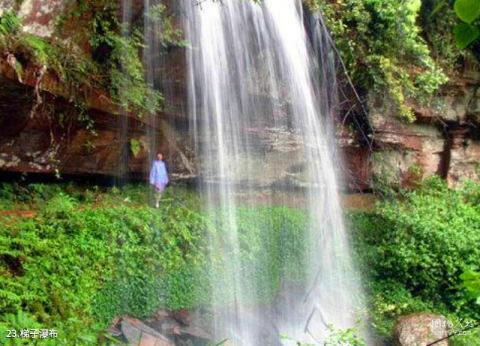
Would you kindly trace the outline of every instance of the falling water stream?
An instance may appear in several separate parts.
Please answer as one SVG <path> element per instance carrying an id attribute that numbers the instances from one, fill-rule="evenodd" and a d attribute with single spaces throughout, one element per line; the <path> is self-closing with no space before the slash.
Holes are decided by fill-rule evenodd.
<path id="1" fill-rule="evenodd" d="M 183 0 L 186 13 L 185 27 L 187 39 L 191 44 L 188 54 L 190 106 L 204 182 L 202 186 L 207 205 L 224 226 L 221 243 L 213 239 L 214 251 L 224 254 L 223 280 L 232 286 L 225 306 L 225 286 L 213 278 L 213 306 L 223 306 L 214 310 L 214 334 L 219 339 L 228 338 L 236 345 L 263 345 L 280 343 L 271 333 L 283 333 L 295 340 L 319 344 L 327 337 L 329 324 L 339 328 L 353 327 L 363 297 L 352 263 L 340 205 L 332 124 L 333 113 L 337 107 L 334 59 L 324 29 L 318 25 L 312 27 L 311 41 L 307 37 L 301 0 L 264 0 L 259 3 L 237 0 L 195 2 L 191 0 Z M 301 287 L 289 288 L 287 284 L 271 310 L 255 305 L 255 282 L 248 282 L 250 268 L 244 268 L 240 257 L 237 209 L 240 203 L 253 200 L 260 189 L 275 191 L 300 186 L 304 192 L 308 213 L 308 235 L 305 246 L 306 280 Z M 289 140 L 293 144 L 288 148 L 277 148 L 277 154 L 265 155 L 265 141 L 272 147 L 279 146 L 278 141 L 267 139 L 262 134 Z M 288 166 L 301 167 L 301 174 L 289 175 Z M 274 177 L 277 185 L 266 182 Z"/>
<path id="2" fill-rule="evenodd" d="M 341 329 L 355 326 L 363 301 L 359 280 L 352 262 L 339 199 L 339 162 L 335 148 L 333 121 L 338 104 L 335 60 L 326 31 L 312 16 L 307 26 L 301 0 L 264 0 L 257 2 L 249 0 L 181 0 L 179 3 L 184 21 L 185 36 L 190 45 L 187 52 L 189 101 L 188 106 L 201 177 L 200 189 L 206 210 L 221 229 L 209 238 L 212 264 L 220 258 L 221 270 L 212 271 L 211 280 L 212 329 L 215 340 L 228 339 L 230 345 L 282 345 L 290 342 L 280 338 L 280 334 L 287 335 L 289 339 L 314 344 L 322 344 L 330 332 L 329 325 Z M 302 245 L 303 279 L 301 283 L 291 284 L 288 277 L 283 278 L 278 297 L 267 303 L 260 303 L 258 285 L 253 274 L 258 268 L 249 267 L 242 259 L 241 231 L 239 225 L 238 207 L 255 207 L 259 199 L 266 205 L 295 204 L 293 196 L 299 196 L 308 218 L 306 236 Z M 151 55 L 146 60 L 151 83 L 155 62 Z M 147 10 L 151 0 L 144 0 Z"/>

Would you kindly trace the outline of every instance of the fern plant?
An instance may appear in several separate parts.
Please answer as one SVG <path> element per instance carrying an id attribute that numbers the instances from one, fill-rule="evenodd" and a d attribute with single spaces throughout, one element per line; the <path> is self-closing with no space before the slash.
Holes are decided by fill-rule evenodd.
<path id="1" fill-rule="evenodd" d="M 10 35 L 15 34 L 20 30 L 21 26 L 21 19 L 12 11 L 7 11 L 1 16 L 0 17 L 0 35 Z"/>

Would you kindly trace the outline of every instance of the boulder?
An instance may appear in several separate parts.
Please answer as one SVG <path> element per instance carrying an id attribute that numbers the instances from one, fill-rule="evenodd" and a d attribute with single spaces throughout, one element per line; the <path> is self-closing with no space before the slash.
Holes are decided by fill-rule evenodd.
<path id="1" fill-rule="evenodd" d="M 400 317 L 395 326 L 394 331 L 394 335 L 395 341 L 398 346 L 427 346 L 432 343 L 447 337 L 448 335 L 448 328 L 449 322 L 444 316 L 427 313 L 415 313 L 406 316 Z M 435 346 L 449 346 L 448 338 L 444 340 L 436 343 Z"/>

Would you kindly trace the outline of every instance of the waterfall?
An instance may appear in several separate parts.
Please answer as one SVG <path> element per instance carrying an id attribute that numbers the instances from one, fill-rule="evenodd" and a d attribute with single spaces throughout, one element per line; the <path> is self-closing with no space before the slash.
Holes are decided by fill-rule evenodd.
<path id="1" fill-rule="evenodd" d="M 312 34 L 313 44 L 307 39 L 301 2 L 296 0 L 264 0 L 258 4 L 251 1 L 229 0 L 221 2 L 184 0 L 186 18 L 185 27 L 187 39 L 191 44 L 188 55 L 190 101 L 189 105 L 203 180 L 202 187 L 207 209 L 224 226 L 220 235 L 211 239 L 212 253 L 224 255 L 222 275 L 212 277 L 212 298 L 214 334 L 219 339 L 227 338 L 237 345 L 263 345 L 280 343 L 273 334 L 283 333 L 295 340 L 319 344 L 329 335 L 328 326 L 347 328 L 354 326 L 358 311 L 362 306 L 362 294 L 349 251 L 348 238 L 343 222 L 339 198 L 338 174 L 335 169 L 339 164 L 335 154 L 332 120 L 337 106 L 334 58 L 323 27 L 313 26 Z M 305 280 L 301 287 L 284 287 L 272 310 L 255 304 L 257 292 L 249 274 L 254 268 L 245 268 L 241 262 L 237 210 L 240 204 L 255 204 L 255 197 L 261 189 L 270 197 L 269 203 L 279 203 L 278 191 L 302 188 L 309 221 L 305 249 Z M 271 137 L 292 143 L 286 148 L 277 148 L 278 153 L 267 156 L 265 146 L 279 146 Z M 303 168 L 301 176 L 293 177 L 285 167 L 297 165 Z M 280 197 L 280 203 L 287 203 L 288 193 Z"/>
<path id="2" fill-rule="evenodd" d="M 362 294 L 357 275 L 350 256 L 348 236 L 343 222 L 339 194 L 338 159 L 335 153 L 333 120 L 338 104 L 336 96 L 335 60 L 324 29 L 319 26 L 313 27 L 310 41 L 306 33 L 301 0 L 265 0 L 258 2 L 243 0 L 205 1 L 183 0 L 186 38 L 192 46 L 187 51 L 189 82 L 189 107 L 202 176 L 201 190 L 209 214 L 223 227 L 210 241 L 212 254 L 222 257 L 222 271 L 212 276 L 213 331 L 217 340 L 228 339 L 235 345 L 280 345 L 279 333 L 298 341 L 320 344 L 329 334 L 328 326 L 347 328 L 354 326 L 358 310 L 362 308 Z M 256 268 L 247 268 L 242 262 L 237 210 L 240 205 L 254 206 L 259 194 L 266 196 L 267 204 L 289 204 L 299 190 L 308 216 L 308 234 L 304 245 L 305 279 L 302 285 L 293 287 L 285 284 L 274 303 L 268 307 L 257 304 L 256 283 L 250 274 Z"/>

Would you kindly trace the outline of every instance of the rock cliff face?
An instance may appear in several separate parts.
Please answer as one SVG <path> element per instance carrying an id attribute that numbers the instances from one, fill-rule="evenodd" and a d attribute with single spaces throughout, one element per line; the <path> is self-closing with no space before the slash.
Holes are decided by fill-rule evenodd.
<path id="1" fill-rule="evenodd" d="M 442 89 L 438 98 L 432 102 L 438 106 L 434 107 L 423 107 L 413 104 L 417 119 L 412 125 L 399 121 L 386 103 L 377 97 L 372 97 L 370 104 L 370 120 L 374 130 L 374 152 L 372 160 L 372 176 L 378 179 L 383 179 L 394 184 L 407 185 L 420 178 L 436 174 L 446 178 L 451 185 L 456 185 L 463 179 L 479 180 L 480 145 L 479 110 L 480 100 L 478 90 L 480 83 L 480 76 L 473 72 L 466 72 L 461 76 L 455 77 Z"/>
<path id="2" fill-rule="evenodd" d="M 40 92 L 36 90 L 38 67 L 32 66 L 25 68 L 21 83 L 13 68 L 6 61 L 0 59 L 0 172 L 21 172 L 54 174 L 58 173 L 80 175 L 132 176 L 143 177 L 148 168 L 148 149 L 153 146 L 169 155 L 174 169 L 174 175 L 183 177 L 191 176 L 192 172 L 187 154 L 180 149 L 182 140 L 186 135 L 179 130 L 175 132 L 166 115 L 162 114 L 159 119 L 152 116 L 139 118 L 133 114 L 125 113 L 111 102 L 104 92 L 97 90 L 91 90 L 83 107 L 70 101 L 70 96 L 52 75 L 45 74 L 39 83 Z M 148 133 L 156 133 L 157 143 L 149 143 Z M 135 140 L 140 148 L 134 152 L 131 145 Z"/>
<path id="3" fill-rule="evenodd" d="M 174 110 L 175 116 L 164 113 L 153 116 L 139 117 L 124 111 L 112 102 L 106 91 L 87 87 L 83 92 L 85 100 L 75 103 L 75 97 L 71 90 L 60 82 L 58 76 L 48 69 L 43 72 L 42 67 L 28 61 L 22 61 L 22 70 L 20 74 L 15 67 L 15 53 L 0 52 L 0 172 L 19 172 L 50 174 L 121 176 L 144 178 L 148 169 L 149 161 L 148 157 L 156 151 L 162 151 L 167 154 L 173 176 L 182 178 L 191 177 L 194 173 L 190 162 L 188 146 L 182 144 L 188 136 L 185 129 L 183 115 L 177 112 L 178 106 L 172 102 L 168 108 Z M 0 15 L 6 11 L 14 10 L 23 20 L 23 30 L 31 34 L 49 39 L 57 39 L 56 35 L 65 35 L 54 30 L 58 18 L 69 10 L 70 1 L 57 0 L 0 1 Z M 179 67 L 165 66 L 173 73 Z M 73 28 L 75 23 L 69 23 L 68 27 Z M 135 5 L 135 11 L 139 12 L 139 6 Z M 151 138 L 155 138 L 155 143 L 151 143 Z M 136 150 L 131 144 L 136 142 Z M 173 80 L 175 73 L 169 78 Z"/>
<path id="4" fill-rule="evenodd" d="M 57 172 L 65 174 L 145 177 L 148 167 L 149 155 L 158 150 L 165 152 L 173 178 L 194 178 L 197 174 L 197 164 L 189 131 L 189 120 L 186 111 L 186 69 L 183 49 L 175 48 L 165 55 L 157 73 L 163 76 L 163 90 L 166 100 L 165 111 L 154 116 L 141 118 L 124 112 L 111 102 L 103 90 L 89 90 L 84 107 L 79 107 L 71 100 L 72 96 L 49 71 L 39 79 L 39 67 L 27 65 L 20 79 L 7 56 L 0 56 L 0 172 L 29 172 L 53 174 Z M 344 161 L 342 173 L 350 190 L 366 190 L 372 187 L 372 181 L 381 181 L 396 185 L 407 185 L 422 177 L 434 174 L 444 176 L 453 186 L 463 178 L 478 179 L 480 156 L 480 77 L 471 72 L 450 81 L 436 101 L 437 107 L 413 106 L 418 120 L 411 125 L 400 121 L 387 103 L 377 95 L 371 95 L 368 109 L 372 143 L 370 148 L 359 134 L 347 126 L 338 126 L 337 137 Z M 68 1 L 24 0 L 19 7 L 16 1 L 3 1 L 0 5 L 0 13 L 14 7 L 24 19 L 25 30 L 32 34 L 45 37 L 54 36 L 55 20 L 68 5 Z M 293 166 L 282 163 L 282 152 L 295 150 L 295 141 L 291 134 L 267 131 L 251 135 L 266 145 L 265 158 L 272 166 L 264 172 L 272 172 L 271 177 L 260 173 L 259 185 L 277 184 L 286 179 L 296 179 L 298 174 Z M 140 2 L 134 1 L 136 13 L 141 10 Z M 279 173 L 276 167 L 285 167 L 285 171 Z M 133 150 L 132 143 L 136 143 L 137 149 Z M 152 138 L 156 138 L 156 143 L 150 143 Z"/>

